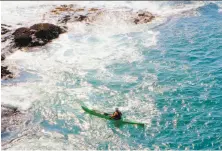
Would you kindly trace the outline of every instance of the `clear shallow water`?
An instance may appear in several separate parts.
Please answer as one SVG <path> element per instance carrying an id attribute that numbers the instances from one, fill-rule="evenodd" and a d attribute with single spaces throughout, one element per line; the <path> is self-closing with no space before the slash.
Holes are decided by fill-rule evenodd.
<path id="1" fill-rule="evenodd" d="M 43 47 L 31 52 L 17 52 L 8 58 L 8 62 L 14 64 L 22 72 L 21 76 L 13 80 L 2 81 L 2 93 L 1 98 L 3 102 L 15 104 L 23 109 L 29 109 L 34 115 L 33 122 L 25 129 L 17 134 L 28 133 L 18 140 L 9 145 L 8 149 L 121 149 L 222 149 L 222 125 L 221 116 L 222 96 L 221 92 L 222 70 L 222 41 L 222 14 L 220 10 L 220 3 L 182 3 L 181 6 L 174 2 L 166 2 L 162 3 L 152 3 L 153 13 L 160 14 L 157 10 L 162 9 L 162 21 L 157 21 L 149 25 L 129 25 L 124 23 L 118 24 L 119 19 L 106 20 L 111 25 L 101 24 L 93 26 L 86 26 L 82 24 L 71 25 L 71 30 L 66 34 L 61 35 L 58 39 Z M 81 103 L 100 110 L 111 111 L 117 106 L 123 111 L 124 117 L 147 123 L 145 128 L 126 125 L 118 127 L 113 123 L 84 113 L 81 109 Z M 137 3 L 120 3 L 124 6 L 135 8 L 140 8 Z M 111 5 L 98 4 L 90 4 L 116 8 Z"/>

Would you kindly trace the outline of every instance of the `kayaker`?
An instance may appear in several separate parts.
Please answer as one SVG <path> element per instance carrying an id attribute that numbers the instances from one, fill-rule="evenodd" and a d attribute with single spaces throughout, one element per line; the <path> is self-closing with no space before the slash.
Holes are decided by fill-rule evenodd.
<path id="1" fill-rule="evenodd" d="M 111 116 L 111 118 L 112 118 L 116 120 L 120 120 L 122 116 L 122 113 L 118 110 L 120 109 L 116 108 L 115 111 Z"/>

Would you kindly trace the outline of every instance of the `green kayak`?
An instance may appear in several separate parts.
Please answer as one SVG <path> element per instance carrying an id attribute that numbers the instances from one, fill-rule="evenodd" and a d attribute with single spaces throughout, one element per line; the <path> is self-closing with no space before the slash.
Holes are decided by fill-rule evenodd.
<path id="1" fill-rule="evenodd" d="M 144 123 L 136 122 L 123 119 L 119 120 L 115 120 L 111 118 L 109 114 L 107 113 L 92 109 L 90 109 L 84 106 L 81 106 L 84 111 L 90 114 L 97 116 L 101 118 L 104 118 L 108 120 L 111 120 L 119 122 L 123 124 L 134 124 L 142 126 L 146 125 Z"/>

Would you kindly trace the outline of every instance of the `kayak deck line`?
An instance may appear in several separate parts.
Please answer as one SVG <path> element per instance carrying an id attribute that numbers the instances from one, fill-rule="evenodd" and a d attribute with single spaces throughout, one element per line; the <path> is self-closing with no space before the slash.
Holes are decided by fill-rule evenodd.
<path id="1" fill-rule="evenodd" d="M 84 111 L 92 115 L 99 116 L 97 117 L 108 119 L 106 120 L 110 120 L 122 123 L 123 124 L 134 124 L 144 126 L 145 124 L 143 123 L 132 121 L 122 119 L 118 120 L 112 119 L 109 115 L 108 113 L 102 112 L 97 110 L 86 108 L 88 107 L 82 106 L 81 106 Z"/>

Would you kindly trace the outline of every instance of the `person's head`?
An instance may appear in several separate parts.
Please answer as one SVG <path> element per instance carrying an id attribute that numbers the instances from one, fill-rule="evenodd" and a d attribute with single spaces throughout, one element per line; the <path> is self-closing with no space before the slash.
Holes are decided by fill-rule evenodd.
<path id="1" fill-rule="evenodd" d="M 117 108 L 114 109 L 117 111 L 119 111 L 119 109 Z"/>

